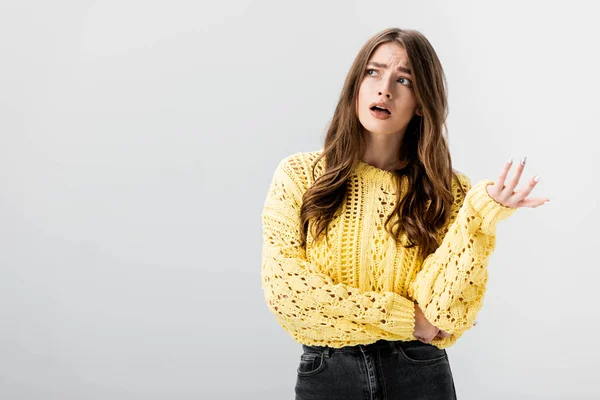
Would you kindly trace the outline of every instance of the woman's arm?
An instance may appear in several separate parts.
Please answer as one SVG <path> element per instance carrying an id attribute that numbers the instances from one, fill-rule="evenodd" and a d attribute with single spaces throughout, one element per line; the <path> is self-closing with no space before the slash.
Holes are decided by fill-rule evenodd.
<path id="1" fill-rule="evenodd" d="M 262 215 L 263 237 L 262 260 L 262 286 L 268 306 L 282 326 L 293 335 L 299 334 L 305 337 L 325 339 L 357 339 L 364 340 L 367 325 L 383 330 L 382 334 L 388 339 L 399 340 L 415 340 L 413 334 L 415 321 L 413 301 L 393 292 L 381 292 L 365 291 L 340 283 L 336 283 L 327 275 L 322 273 L 311 263 L 307 259 L 305 249 L 300 243 L 300 208 L 302 196 L 305 190 L 299 182 L 302 182 L 287 158 L 280 162 L 275 172 L 265 201 Z"/>
<path id="2" fill-rule="evenodd" d="M 458 203 L 459 208 L 456 216 L 449 226 L 439 247 L 423 261 L 422 268 L 409 288 L 408 293 L 419 305 L 427 319 L 435 326 L 454 336 L 444 339 L 434 339 L 431 343 L 445 348 L 454 343 L 467 330 L 471 328 L 482 305 L 488 278 L 487 266 L 489 258 L 495 247 L 496 238 L 495 233 L 498 222 L 509 217 L 517 208 L 507 207 L 497 202 L 487 193 L 486 186 L 495 183 L 489 180 L 483 180 L 473 187 L 465 174 L 458 174 L 460 183 L 467 192 L 463 202 Z"/>

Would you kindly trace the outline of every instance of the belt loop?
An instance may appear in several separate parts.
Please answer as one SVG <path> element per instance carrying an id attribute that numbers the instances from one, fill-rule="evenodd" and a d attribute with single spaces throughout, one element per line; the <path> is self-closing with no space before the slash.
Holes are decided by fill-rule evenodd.
<path id="1" fill-rule="evenodd" d="M 326 346 L 323 351 L 324 355 L 326 358 L 330 358 L 330 357 L 332 350 L 329 346 Z"/>
<path id="2" fill-rule="evenodd" d="M 397 354 L 399 352 L 398 349 L 399 344 L 395 341 L 389 341 L 390 349 L 391 347 L 392 354 Z"/>

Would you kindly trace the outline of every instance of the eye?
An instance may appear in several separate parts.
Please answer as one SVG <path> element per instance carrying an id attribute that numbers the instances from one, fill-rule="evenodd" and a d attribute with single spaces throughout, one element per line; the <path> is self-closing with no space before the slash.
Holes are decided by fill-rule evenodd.
<path id="1" fill-rule="evenodd" d="M 408 78 L 402 77 L 398 79 L 398 83 L 399 82 L 402 80 L 403 80 L 408 83 L 403 84 L 407 86 L 412 86 L 412 83 Z"/>
<path id="2" fill-rule="evenodd" d="M 370 73 L 371 71 L 373 72 L 377 72 L 373 69 L 367 69 L 366 72 L 367 75 L 371 75 Z"/>

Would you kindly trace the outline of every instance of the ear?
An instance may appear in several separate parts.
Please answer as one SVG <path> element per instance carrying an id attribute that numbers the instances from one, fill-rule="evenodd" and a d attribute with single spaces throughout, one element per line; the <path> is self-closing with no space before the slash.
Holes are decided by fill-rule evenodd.
<path id="1" fill-rule="evenodd" d="M 422 116 L 422 114 L 423 116 L 422 111 L 420 107 L 418 107 L 415 112 L 418 116 Z"/>

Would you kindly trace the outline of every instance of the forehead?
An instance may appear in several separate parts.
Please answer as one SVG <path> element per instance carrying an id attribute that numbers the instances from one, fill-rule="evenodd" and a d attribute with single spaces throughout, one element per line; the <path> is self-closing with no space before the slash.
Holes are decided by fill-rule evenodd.
<path id="1" fill-rule="evenodd" d="M 375 61 L 393 66 L 396 65 L 408 66 L 408 56 L 405 49 L 402 46 L 402 45 L 396 42 L 386 42 L 388 43 L 383 43 L 378 46 L 370 56 L 369 61 Z"/>

